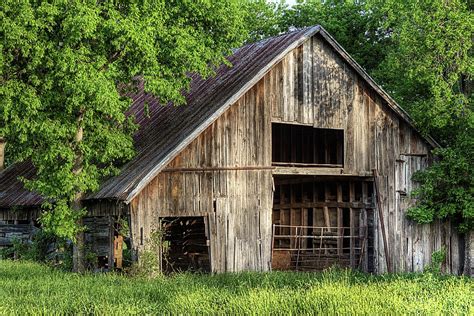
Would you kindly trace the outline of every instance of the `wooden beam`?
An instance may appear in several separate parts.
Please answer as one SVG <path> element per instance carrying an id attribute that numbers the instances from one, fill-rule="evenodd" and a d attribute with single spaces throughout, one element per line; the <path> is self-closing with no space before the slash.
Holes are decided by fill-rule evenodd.
<path id="1" fill-rule="evenodd" d="M 338 236 L 337 242 L 338 248 L 338 253 L 341 257 L 343 253 L 342 247 L 343 248 L 344 231 L 343 226 L 343 209 L 339 207 L 337 209 L 337 216 Z M 342 192 L 341 183 L 337 183 L 336 188 L 336 194 L 337 202 L 341 203 L 342 201 Z"/>
<path id="2" fill-rule="evenodd" d="M 343 168 L 343 164 L 327 164 L 307 163 L 287 162 L 272 162 L 273 167 L 274 166 L 293 167 L 302 167 L 319 168 L 323 167 L 324 168 L 339 168 L 339 169 Z"/>
<path id="3" fill-rule="evenodd" d="M 344 173 L 344 168 L 334 168 L 316 167 L 312 168 L 298 167 L 278 167 L 278 166 L 273 169 L 272 173 L 275 175 L 303 175 L 326 176 L 337 176 L 364 177 L 368 177 L 372 175 L 367 172 L 361 172 L 358 174 L 354 174 Z"/>
<path id="4" fill-rule="evenodd" d="M 274 169 L 273 167 L 261 166 L 236 166 L 234 167 L 213 167 L 191 168 L 168 168 L 161 171 L 164 172 L 169 172 L 167 173 L 176 172 L 205 172 L 226 171 L 253 171 L 266 170 L 270 170 Z"/>
<path id="5" fill-rule="evenodd" d="M 378 179 L 378 173 L 377 169 L 373 169 L 374 183 L 376 196 L 379 219 L 381 227 L 381 231 L 383 240 L 385 257 L 387 268 L 387 272 L 391 273 L 392 271 L 390 252 L 388 246 L 387 238 L 386 233 L 383 214 L 379 188 Z"/>

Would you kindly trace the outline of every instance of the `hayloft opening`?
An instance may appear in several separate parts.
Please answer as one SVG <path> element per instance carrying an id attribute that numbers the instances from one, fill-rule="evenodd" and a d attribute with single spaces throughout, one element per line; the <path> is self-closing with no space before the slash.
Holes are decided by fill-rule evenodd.
<path id="1" fill-rule="evenodd" d="M 273 226 L 272 259 L 272 268 L 280 270 L 319 271 L 333 266 L 346 267 L 370 272 L 374 270 L 374 235 L 373 231 L 374 219 L 373 183 L 362 178 L 341 179 L 341 177 L 285 176 L 277 176 L 275 180 L 275 187 L 272 218 Z"/>
<path id="2" fill-rule="evenodd" d="M 165 217 L 161 219 L 161 224 L 163 236 L 161 260 L 162 264 L 162 270 L 167 273 L 183 271 L 202 272 L 210 272 L 210 267 L 209 244 L 207 230 L 207 221 L 205 217 Z"/>
<path id="3" fill-rule="evenodd" d="M 343 130 L 315 128 L 311 126 L 295 125 L 290 124 L 272 123 L 272 159 L 273 165 L 280 166 L 308 166 L 343 167 L 344 161 L 344 135 Z"/>

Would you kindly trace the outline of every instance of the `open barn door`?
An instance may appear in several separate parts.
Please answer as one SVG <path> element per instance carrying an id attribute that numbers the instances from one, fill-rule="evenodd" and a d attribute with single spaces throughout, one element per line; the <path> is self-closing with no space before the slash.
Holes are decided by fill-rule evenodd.
<path id="1" fill-rule="evenodd" d="M 163 234 L 162 257 L 162 268 L 164 272 L 169 273 L 182 271 L 203 272 L 210 272 L 210 263 L 207 218 L 200 216 L 195 217 L 164 217 L 160 219 Z"/>
<path id="2" fill-rule="evenodd" d="M 279 270 L 319 271 L 333 266 L 344 267 L 369 271 L 373 271 L 373 228 L 374 214 L 372 182 L 365 179 L 354 179 L 350 180 L 334 177 L 329 179 L 301 176 L 295 177 L 275 177 L 275 192 L 273 210 L 272 268 Z"/>

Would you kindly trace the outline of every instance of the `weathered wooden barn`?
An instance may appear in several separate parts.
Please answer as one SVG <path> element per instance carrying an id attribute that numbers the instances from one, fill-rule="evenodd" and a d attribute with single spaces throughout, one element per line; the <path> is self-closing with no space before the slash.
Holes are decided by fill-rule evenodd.
<path id="1" fill-rule="evenodd" d="M 141 126 L 135 137 L 138 155 L 124 167 L 120 175 L 106 181 L 98 191 L 88 196 L 88 240 L 97 253 L 113 265 L 113 243 L 118 216 L 130 221 L 131 246 L 139 258 L 154 231 L 164 231 L 167 245 L 167 264 L 182 269 L 194 268 L 216 272 L 251 270 L 266 271 L 272 269 L 319 270 L 334 265 L 378 273 L 386 272 L 388 264 L 392 271 L 420 271 L 430 263 L 432 253 L 444 247 L 447 253 L 445 272 L 462 273 L 466 256 L 473 256 L 464 250 L 464 240 L 447 221 L 421 226 L 406 219 L 405 213 L 412 201 L 408 195 L 415 185 L 411 179 L 412 174 L 430 164 L 430 151 L 437 145 L 432 139 L 423 137 L 417 132 L 408 116 L 364 71 L 323 28 L 316 26 L 274 37 L 237 49 L 229 59 L 233 67 L 221 66 L 214 77 L 205 80 L 194 75 L 190 92 L 186 94 L 187 105 L 178 107 L 160 105 L 155 97 L 141 91 L 134 94 L 132 112 Z M 35 170 L 27 163 L 12 166 L 0 173 L 0 245 L 7 245 L 14 234 L 27 236 L 35 225 L 41 197 L 24 189 L 17 176 L 31 176 Z M 149 116 L 144 109 L 145 102 L 149 107 Z"/>

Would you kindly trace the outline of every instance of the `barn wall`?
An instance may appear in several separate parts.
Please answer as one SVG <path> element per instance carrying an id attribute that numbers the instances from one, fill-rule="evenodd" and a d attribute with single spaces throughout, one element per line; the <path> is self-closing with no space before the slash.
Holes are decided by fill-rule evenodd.
<path id="1" fill-rule="evenodd" d="M 92 252 L 99 256 L 109 257 L 109 265 L 113 264 L 113 247 L 114 225 L 116 221 L 119 217 L 126 218 L 128 215 L 128 207 L 122 203 L 118 203 L 114 201 L 90 201 L 85 203 L 89 213 L 84 217 L 83 221 L 86 228 L 85 234 L 86 244 Z M 8 209 L 6 208 L 0 209 L 0 247 L 10 247 L 15 239 L 26 241 L 31 239 L 40 227 L 38 221 L 42 210 L 38 207 L 16 208 Z"/>
<path id="2" fill-rule="evenodd" d="M 5 247 L 12 246 L 14 239 L 21 240 L 26 240 L 32 237 L 37 230 L 33 221 L 37 219 L 39 212 L 35 209 L 0 209 L 0 248 Z"/>
<path id="3" fill-rule="evenodd" d="M 415 185 L 410 178 L 415 171 L 425 168 L 430 162 L 430 147 L 416 131 L 398 117 L 347 63 L 317 34 L 289 54 L 266 75 L 264 80 L 266 87 L 265 96 L 272 109 L 272 122 L 309 125 L 318 128 L 344 129 L 344 174 L 370 175 L 375 167 L 381 176 L 378 180 L 393 269 L 397 271 L 420 271 L 430 262 L 432 253 L 444 246 L 448 251 L 446 270 L 455 273 L 460 272 L 459 236 L 449 223 L 438 222 L 431 225 L 419 225 L 407 220 L 405 215 L 407 208 L 414 202 L 404 193 L 409 193 Z M 386 271 L 381 231 L 378 229 L 376 241 L 376 261 L 377 271 L 381 273 Z"/>
<path id="4" fill-rule="evenodd" d="M 213 271 L 269 270 L 271 231 L 272 186 L 271 155 L 271 122 L 307 125 L 317 128 L 344 129 L 344 161 L 343 174 L 357 176 L 369 176 L 376 168 L 380 175 L 378 181 L 392 264 L 395 271 L 419 271 L 430 262 L 431 254 L 443 246 L 448 250 L 446 272 L 458 273 L 461 266 L 460 239 L 449 223 L 438 222 L 431 225 L 418 225 L 406 219 L 406 210 L 413 203 L 408 194 L 416 185 L 411 181 L 412 173 L 430 164 L 430 147 L 416 131 L 401 119 L 319 35 L 315 35 L 276 64 L 257 84 L 174 159 L 132 202 L 132 235 L 137 249 L 142 248 L 159 222 L 159 216 L 208 216 L 211 238 L 211 258 Z M 387 271 L 380 228 L 376 229 L 375 252 L 375 269 L 380 273 Z"/>
<path id="5" fill-rule="evenodd" d="M 137 250 L 143 249 L 153 230 L 158 228 L 160 217 L 179 216 L 205 216 L 209 222 L 211 267 L 214 272 L 252 270 L 269 271 L 270 265 L 272 192 L 271 152 L 267 142 L 271 137 L 270 108 L 264 106 L 264 84 L 262 80 L 248 92 L 171 162 L 132 202 L 132 237 Z"/>
<path id="6" fill-rule="evenodd" d="M 114 234 L 117 234 L 115 227 L 118 219 L 124 219 L 128 220 L 129 213 L 128 208 L 124 203 L 111 200 L 94 200 L 90 201 L 86 201 L 84 206 L 87 208 L 87 216 L 84 216 L 83 223 L 86 228 L 85 235 L 85 241 L 90 250 L 98 256 L 108 258 L 108 267 L 114 267 L 114 251 L 113 246 Z"/>

